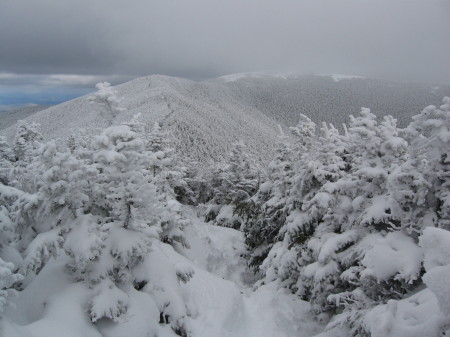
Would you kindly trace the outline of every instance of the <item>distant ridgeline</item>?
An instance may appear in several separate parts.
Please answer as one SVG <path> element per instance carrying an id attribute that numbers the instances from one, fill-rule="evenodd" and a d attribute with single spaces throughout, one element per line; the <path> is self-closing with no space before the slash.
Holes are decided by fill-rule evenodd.
<path id="1" fill-rule="evenodd" d="M 5 111 L 0 111 L 0 130 L 5 129 L 13 125 L 19 120 L 25 119 L 34 114 L 42 110 L 44 110 L 50 107 L 50 105 L 34 105 L 32 106 L 27 106 L 14 109 Z"/>
<path id="2" fill-rule="evenodd" d="M 203 166 L 211 161 L 222 161 L 225 153 L 231 151 L 231 144 L 243 140 L 249 153 L 264 165 L 272 158 L 277 140 L 277 123 L 285 129 L 298 123 L 300 114 L 306 115 L 319 126 L 324 120 L 342 131 L 342 123 L 348 123 L 348 115 L 358 113 L 361 107 L 367 107 L 377 116 L 391 115 L 398 120 L 398 125 L 405 128 L 411 117 L 430 104 L 439 105 L 442 98 L 450 93 L 450 85 L 409 84 L 343 76 L 307 76 L 285 75 L 245 74 L 224 77 L 200 82 L 164 76 L 150 76 L 136 79 L 115 88 L 121 98 L 120 105 L 124 110 L 108 121 L 84 96 L 39 112 L 26 119 L 40 124 L 40 131 L 45 140 L 59 138 L 64 139 L 81 128 L 86 133 L 96 134 L 95 128 L 103 129 L 111 124 L 116 125 L 129 120 L 137 113 L 141 113 L 140 121 L 152 125 L 157 121 L 164 130 L 172 134 L 175 147 L 179 155 L 188 156 Z M 2 132 L 10 140 L 14 135 L 16 127 L 12 126 Z"/>

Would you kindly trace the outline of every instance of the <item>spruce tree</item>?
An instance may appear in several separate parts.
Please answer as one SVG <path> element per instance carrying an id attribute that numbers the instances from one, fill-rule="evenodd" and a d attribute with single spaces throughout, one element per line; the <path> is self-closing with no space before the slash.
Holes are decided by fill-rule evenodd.
<path id="1" fill-rule="evenodd" d="M 294 163 L 294 154 L 289 139 L 284 133 L 279 125 L 279 143 L 275 153 L 275 158 L 269 163 L 267 171 L 267 180 L 261 185 L 256 194 L 252 197 L 251 202 L 253 203 L 252 214 L 244 227 L 246 243 L 250 250 L 249 257 L 249 265 L 257 270 L 266 257 L 272 247 L 276 242 L 281 240 L 280 233 L 280 228 L 284 225 L 288 213 L 286 205 L 288 199 L 294 173 L 293 169 Z"/>
<path id="2" fill-rule="evenodd" d="M 117 96 L 117 91 L 107 82 L 101 82 L 97 83 L 95 87 L 99 90 L 87 99 L 101 109 L 102 114 L 111 125 L 114 119 L 124 108 L 120 107 L 120 102 L 122 99 Z"/>
<path id="3" fill-rule="evenodd" d="M 208 206 L 206 213 L 206 220 L 214 220 L 214 224 L 226 227 L 231 227 L 239 230 L 249 218 L 252 206 L 251 198 L 257 190 L 259 182 L 257 169 L 252 159 L 246 151 L 244 143 L 240 141 L 234 143 L 225 164 L 221 164 L 213 173 L 210 178 L 210 184 L 213 189 L 213 197 Z"/>

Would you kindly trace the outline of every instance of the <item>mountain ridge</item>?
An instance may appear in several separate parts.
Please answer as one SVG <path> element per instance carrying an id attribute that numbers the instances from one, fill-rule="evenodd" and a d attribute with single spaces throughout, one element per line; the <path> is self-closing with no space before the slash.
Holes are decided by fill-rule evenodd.
<path id="1" fill-rule="evenodd" d="M 130 120 L 137 113 L 145 124 L 159 122 L 173 137 L 173 145 L 179 153 L 201 163 L 212 161 L 221 161 L 233 142 L 241 140 L 246 144 L 249 152 L 262 162 L 267 162 L 271 157 L 277 141 L 277 124 L 286 127 L 295 126 L 301 113 L 307 115 L 318 124 L 325 121 L 339 127 L 345 122 L 350 114 L 357 114 L 362 106 L 367 107 L 379 116 L 391 114 L 398 119 L 400 126 L 406 126 L 412 116 L 417 114 L 430 104 L 439 104 L 443 96 L 450 94 L 450 85 L 408 84 L 341 75 L 317 75 L 273 74 L 258 73 L 254 74 L 238 74 L 201 81 L 158 75 L 144 76 L 116 86 L 117 96 L 122 98 L 120 105 L 126 109 L 113 120 L 114 125 Z M 30 116 L 26 119 L 40 124 L 44 139 L 58 138 L 65 139 L 71 134 L 83 129 L 89 132 L 105 128 L 110 123 L 86 97 L 82 97 L 48 108 Z M 13 125 L 0 132 L 12 139 L 15 129 Z"/>

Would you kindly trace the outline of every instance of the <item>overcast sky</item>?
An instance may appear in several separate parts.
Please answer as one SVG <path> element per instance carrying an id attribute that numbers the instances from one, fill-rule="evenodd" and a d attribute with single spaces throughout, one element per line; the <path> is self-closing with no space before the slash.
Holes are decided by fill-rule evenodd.
<path id="1" fill-rule="evenodd" d="M 302 73 L 338 73 L 409 81 L 450 82 L 450 0 L 131 0 L 0 0 L 0 102 L 6 91 L 40 92 L 59 86 L 75 90 L 88 90 L 95 82 L 105 79 L 117 83 L 134 77 L 152 74 L 163 74 L 198 79 L 239 72 L 267 71 L 290 71 Z"/>

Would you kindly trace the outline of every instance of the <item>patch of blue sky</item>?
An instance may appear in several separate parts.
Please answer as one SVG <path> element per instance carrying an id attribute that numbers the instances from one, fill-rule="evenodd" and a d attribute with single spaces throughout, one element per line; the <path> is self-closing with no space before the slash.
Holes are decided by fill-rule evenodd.
<path id="1" fill-rule="evenodd" d="M 0 106 L 21 106 L 33 104 L 40 105 L 52 105 L 64 102 L 86 94 L 93 91 L 93 88 L 77 87 L 39 88 L 38 90 L 31 88 L 3 87 L 0 86 Z"/>

